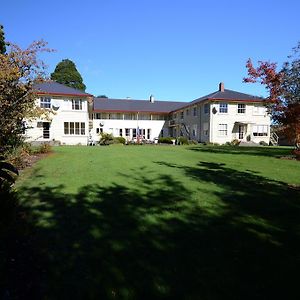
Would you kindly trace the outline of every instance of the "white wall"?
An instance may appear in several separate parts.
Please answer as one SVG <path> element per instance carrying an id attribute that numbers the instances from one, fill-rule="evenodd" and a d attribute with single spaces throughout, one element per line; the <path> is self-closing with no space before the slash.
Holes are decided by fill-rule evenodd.
<path id="1" fill-rule="evenodd" d="M 88 140 L 88 135 L 89 131 L 88 129 L 89 123 L 87 107 L 87 99 L 81 98 L 76 99 L 82 99 L 82 110 L 72 110 L 72 103 L 71 98 L 51 97 L 51 106 L 53 109 L 53 105 L 58 108 L 54 113 L 50 113 L 49 118 L 41 118 L 29 121 L 27 121 L 29 127 L 26 131 L 26 141 L 40 141 L 44 142 L 55 141 L 65 144 L 71 145 L 80 144 L 86 145 Z M 85 123 L 85 135 L 65 134 L 64 132 L 64 122 L 76 122 Z M 50 134 L 49 138 L 44 139 L 43 134 L 43 127 L 38 128 L 37 126 L 38 122 L 50 122 Z M 36 104 L 39 106 L 41 101 L 37 98 Z"/>
<path id="2" fill-rule="evenodd" d="M 267 113 L 265 108 L 262 104 L 246 103 L 246 110 L 244 114 L 238 112 L 238 103 L 228 103 L 228 113 L 220 113 L 219 108 L 221 102 L 215 102 L 211 104 L 210 113 L 210 142 L 223 144 L 224 143 L 232 141 L 234 139 L 239 139 L 238 126 L 244 124 L 245 131 L 243 141 L 247 141 L 247 136 L 250 136 L 250 140 L 257 143 L 264 141 L 269 144 L 270 132 L 270 117 Z M 258 136 L 257 137 L 253 135 L 253 125 L 264 125 L 268 126 L 268 136 Z M 223 136 L 220 133 L 219 128 L 220 128 L 219 124 L 227 124 L 227 135 Z M 260 111 L 255 110 L 254 106 L 259 106 L 262 108 L 258 110 Z"/>
<path id="3" fill-rule="evenodd" d="M 93 127 L 91 131 L 91 136 L 94 141 L 99 141 L 100 136 L 97 132 L 97 128 L 102 128 L 104 133 L 111 133 L 115 136 L 119 136 L 119 129 L 122 129 L 122 136 L 126 138 L 125 133 L 125 129 L 128 128 L 130 129 L 130 136 L 127 140 L 132 140 L 132 129 L 137 129 L 137 128 L 146 130 L 146 136 L 147 134 L 147 129 L 150 129 L 150 141 L 159 136 L 161 131 L 166 121 L 162 120 L 121 120 L 115 119 L 117 120 L 111 119 L 95 119 L 91 122 L 93 122 Z M 100 126 L 100 124 L 103 125 L 104 126 Z M 165 130 L 165 131 L 167 135 L 167 131 Z"/>

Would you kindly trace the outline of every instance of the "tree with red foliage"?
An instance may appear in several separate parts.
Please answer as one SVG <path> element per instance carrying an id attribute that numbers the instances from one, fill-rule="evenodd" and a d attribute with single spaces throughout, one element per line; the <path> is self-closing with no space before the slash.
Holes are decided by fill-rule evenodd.
<path id="1" fill-rule="evenodd" d="M 289 56 L 289 60 L 283 64 L 281 70 L 277 71 L 277 63 L 259 61 L 257 69 L 253 65 L 250 58 L 247 62 L 246 67 L 248 70 L 248 76 L 243 81 L 247 83 L 253 83 L 258 82 L 265 86 L 268 92 L 268 96 L 265 101 L 265 103 L 275 123 L 281 126 L 286 136 L 289 140 L 294 142 L 297 149 L 300 150 L 300 41 L 297 47 L 293 48 L 293 54 Z"/>

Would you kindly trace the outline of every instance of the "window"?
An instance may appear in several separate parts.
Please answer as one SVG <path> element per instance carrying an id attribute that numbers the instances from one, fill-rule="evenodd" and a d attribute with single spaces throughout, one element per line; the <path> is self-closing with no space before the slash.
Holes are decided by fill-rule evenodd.
<path id="1" fill-rule="evenodd" d="M 186 109 L 186 116 L 189 116 L 189 109 Z"/>
<path id="2" fill-rule="evenodd" d="M 80 99 L 72 99 L 72 110 L 82 110 L 82 100 Z"/>
<path id="3" fill-rule="evenodd" d="M 123 114 L 119 113 L 110 113 L 109 115 L 109 119 L 123 119 Z"/>
<path id="4" fill-rule="evenodd" d="M 203 132 L 204 136 L 208 136 L 208 123 L 206 122 L 204 123 L 203 124 Z"/>
<path id="5" fill-rule="evenodd" d="M 193 110 L 193 116 L 197 116 L 197 107 L 194 107 Z"/>
<path id="6" fill-rule="evenodd" d="M 133 138 L 136 138 L 136 135 L 137 131 L 134 127 L 132 131 L 133 133 Z"/>
<path id="7" fill-rule="evenodd" d="M 46 108 L 50 109 L 51 107 L 51 98 L 47 97 L 41 97 L 40 100 L 40 107 L 42 108 Z"/>
<path id="8" fill-rule="evenodd" d="M 193 125 L 192 132 L 192 136 L 195 138 L 197 134 L 197 125 L 195 125 L 197 124 Z"/>
<path id="9" fill-rule="evenodd" d="M 125 134 L 128 138 L 130 135 L 130 130 L 131 129 L 127 128 L 125 130 Z"/>
<path id="10" fill-rule="evenodd" d="M 147 139 L 150 139 L 151 133 L 151 129 L 147 129 Z"/>
<path id="11" fill-rule="evenodd" d="M 123 130 L 121 129 L 119 129 L 119 136 L 121 136 L 122 138 L 123 134 Z"/>
<path id="12" fill-rule="evenodd" d="M 103 128 L 96 128 L 96 133 L 99 134 L 103 133 Z"/>
<path id="13" fill-rule="evenodd" d="M 238 113 L 243 114 L 246 112 L 246 105 L 244 104 L 238 104 Z"/>
<path id="14" fill-rule="evenodd" d="M 226 103 L 220 103 L 219 106 L 219 113 L 228 113 L 228 104 Z"/>
<path id="15" fill-rule="evenodd" d="M 101 119 L 101 113 L 95 113 L 94 115 L 94 119 Z"/>
<path id="16" fill-rule="evenodd" d="M 252 132 L 253 132 L 253 136 L 267 136 L 268 134 L 268 125 L 253 125 Z"/>
<path id="17" fill-rule="evenodd" d="M 173 118 L 173 119 L 177 119 L 177 113 L 174 113 Z"/>
<path id="18" fill-rule="evenodd" d="M 209 114 L 209 105 L 207 102 L 204 106 L 204 114 Z"/>
<path id="19" fill-rule="evenodd" d="M 67 135 L 85 135 L 85 123 L 83 122 L 64 122 L 64 134 Z M 97 130 L 96 131 L 98 134 Z"/>
<path id="20" fill-rule="evenodd" d="M 136 120 L 137 119 L 137 115 L 135 114 L 124 114 L 124 119 L 127 120 Z"/>
<path id="21" fill-rule="evenodd" d="M 265 107 L 261 105 L 254 105 L 253 110 L 253 115 L 264 115 L 265 111 Z"/>
<path id="22" fill-rule="evenodd" d="M 181 120 L 185 119 L 184 118 L 184 112 L 182 111 L 181 110 L 180 115 Z"/>
<path id="23" fill-rule="evenodd" d="M 149 114 L 139 114 L 139 120 L 151 120 L 151 115 Z"/>
<path id="24" fill-rule="evenodd" d="M 227 136 L 227 124 L 219 124 L 218 129 L 218 135 L 221 136 Z"/>
<path id="25" fill-rule="evenodd" d="M 166 116 L 161 114 L 153 114 L 152 116 L 152 120 L 165 120 L 166 118 Z"/>

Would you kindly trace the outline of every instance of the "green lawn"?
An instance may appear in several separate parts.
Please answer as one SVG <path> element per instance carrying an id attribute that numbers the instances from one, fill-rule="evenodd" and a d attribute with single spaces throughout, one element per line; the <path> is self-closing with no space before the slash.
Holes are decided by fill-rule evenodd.
<path id="1" fill-rule="evenodd" d="M 5 249 L 13 259 L 9 264 L 9 271 L 4 281 L 12 294 L 25 295 L 32 299 L 154 299 L 160 298 L 197 299 L 263 299 L 300 297 L 297 274 L 300 267 L 300 162 L 277 158 L 289 154 L 290 148 L 261 147 L 257 148 L 194 146 L 113 146 L 104 147 L 56 147 L 54 153 L 23 173 L 17 184 L 17 188 L 21 206 L 18 212 L 22 217 L 13 228 Z"/>

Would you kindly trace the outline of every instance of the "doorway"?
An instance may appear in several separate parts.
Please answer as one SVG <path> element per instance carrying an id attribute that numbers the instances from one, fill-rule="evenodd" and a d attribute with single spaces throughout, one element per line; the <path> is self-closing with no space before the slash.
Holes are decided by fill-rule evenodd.
<path id="1" fill-rule="evenodd" d="M 238 128 L 238 136 L 239 140 L 242 140 L 244 138 L 245 130 L 245 126 L 243 125 L 239 125 Z"/>
<path id="2" fill-rule="evenodd" d="M 50 123 L 48 122 L 43 122 L 43 138 L 45 139 L 49 139 L 50 137 Z"/>

